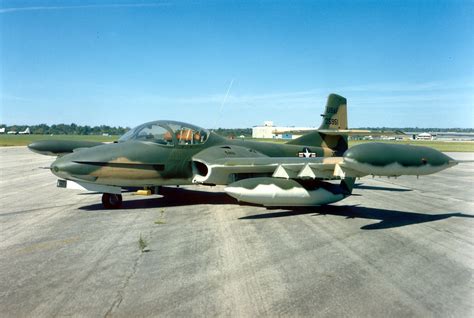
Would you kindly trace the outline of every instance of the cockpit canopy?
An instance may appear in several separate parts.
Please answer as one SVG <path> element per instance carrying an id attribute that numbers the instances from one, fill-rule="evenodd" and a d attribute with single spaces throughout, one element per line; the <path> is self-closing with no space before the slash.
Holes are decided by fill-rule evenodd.
<path id="1" fill-rule="evenodd" d="M 163 145 L 172 146 L 176 144 L 181 145 L 196 145 L 205 143 L 209 136 L 209 131 L 205 129 L 189 124 L 175 121 L 155 121 L 153 122 L 146 123 L 132 129 L 123 135 L 119 140 L 119 142 L 123 142 L 131 140 L 144 141 L 152 142 Z"/>

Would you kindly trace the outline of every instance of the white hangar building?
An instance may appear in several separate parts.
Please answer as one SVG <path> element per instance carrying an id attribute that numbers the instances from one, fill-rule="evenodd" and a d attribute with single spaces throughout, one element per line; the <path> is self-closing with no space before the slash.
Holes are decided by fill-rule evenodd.
<path id="1" fill-rule="evenodd" d="M 272 121 L 265 121 L 263 126 L 254 126 L 252 129 L 252 138 L 273 139 L 296 139 L 302 135 L 296 135 L 291 133 L 291 131 L 307 131 L 314 130 L 317 128 L 311 127 L 293 127 L 275 126 Z"/>

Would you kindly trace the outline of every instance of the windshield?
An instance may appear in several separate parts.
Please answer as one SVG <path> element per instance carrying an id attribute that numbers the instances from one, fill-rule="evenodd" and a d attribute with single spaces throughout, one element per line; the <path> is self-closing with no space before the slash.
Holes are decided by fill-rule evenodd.
<path id="1" fill-rule="evenodd" d="M 122 136 L 118 141 L 121 142 L 132 140 L 137 140 L 154 142 L 159 144 L 171 146 L 175 144 L 186 145 L 193 145 L 205 143 L 210 133 L 205 129 L 192 125 L 184 123 L 172 121 L 157 121 L 144 124 L 134 128 Z"/>

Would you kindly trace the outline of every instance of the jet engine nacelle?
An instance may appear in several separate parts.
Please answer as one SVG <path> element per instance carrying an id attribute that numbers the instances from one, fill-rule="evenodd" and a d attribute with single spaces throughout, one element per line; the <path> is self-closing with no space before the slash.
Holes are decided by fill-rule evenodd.
<path id="1" fill-rule="evenodd" d="M 233 181 L 233 175 L 241 173 L 271 173 L 276 168 L 271 166 L 264 167 L 260 166 L 253 166 L 249 165 L 241 166 L 237 164 L 229 164 L 227 161 L 237 157 L 240 161 L 243 158 L 251 159 L 256 158 L 266 158 L 266 156 L 252 149 L 239 146 L 232 146 L 225 145 L 207 148 L 194 156 L 192 164 L 194 176 L 192 182 L 200 184 L 221 185 L 226 185 Z"/>

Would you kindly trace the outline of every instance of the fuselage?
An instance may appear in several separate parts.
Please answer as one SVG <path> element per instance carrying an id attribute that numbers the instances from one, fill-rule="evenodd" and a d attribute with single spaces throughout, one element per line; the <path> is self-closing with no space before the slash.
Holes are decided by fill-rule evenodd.
<path id="1" fill-rule="evenodd" d="M 205 142 L 201 144 L 182 144 L 175 142 L 165 145 L 153 141 L 139 140 L 128 140 L 110 144 L 101 145 L 89 148 L 79 149 L 70 154 L 60 157 L 52 163 L 51 170 L 54 174 L 63 179 L 124 187 L 140 187 L 164 185 L 184 185 L 192 183 L 193 171 L 193 156 L 206 149 L 215 146 L 225 146 L 225 145 L 246 147 L 269 157 L 296 157 L 304 155 L 304 151 L 311 152 L 314 156 L 323 157 L 332 156 L 335 152 L 329 148 L 321 147 L 283 144 L 276 143 L 226 139 L 216 134 L 211 132 Z"/>
<path id="2" fill-rule="evenodd" d="M 43 154 L 59 156 L 51 165 L 51 171 L 62 180 L 57 183 L 61 187 L 78 186 L 90 191 L 104 192 L 102 201 L 105 207 L 119 207 L 122 200 L 121 193 L 123 188 L 144 187 L 150 192 L 157 193 L 155 186 L 196 184 L 209 185 L 226 185 L 225 191 L 237 200 L 270 206 L 290 205 L 295 206 L 310 206 L 326 204 L 338 201 L 352 194 L 355 178 L 370 175 L 384 176 L 423 175 L 440 171 L 456 164 L 455 160 L 434 149 L 396 144 L 373 143 L 357 145 L 348 149 L 348 135 L 355 132 L 347 128 L 347 100 L 342 96 L 331 94 L 328 99 L 320 128 L 285 144 L 277 143 L 227 139 L 200 127 L 176 121 L 156 121 L 145 123 L 130 130 L 114 144 L 97 144 L 88 142 L 42 141 L 29 145 L 30 150 Z"/>
<path id="3" fill-rule="evenodd" d="M 210 162 L 226 155 L 242 156 L 291 157 L 325 157 L 342 156 L 344 167 L 352 170 L 352 175 L 359 176 L 370 175 L 390 176 L 407 175 L 423 175 L 433 173 L 447 168 L 453 164 L 452 159 L 438 151 L 430 148 L 404 145 L 373 143 L 355 146 L 342 153 L 337 153 L 335 148 L 320 146 L 296 144 L 252 141 L 228 139 L 193 125 L 170 121 L 157 121 L 144 124 L 133 129 L 115 143 L 76 149 L 71 153 L 59 157 L 51 166 L 51 171 L 62 179 L 123 187 L 141 187 L 167 185 L 184 185 L 192 183 L 194 174 L 199 173 L 199 162 L 200 154 L 206 154 Z M 237 148 L 245 150 L 241 153 L 233 153 Z M 310 141 L 311 134 L 302 139 Z M 213 148 L 219 152 L 209 152 Z M 42 147 L 37 146 L 36 152 Z M 247 148 L 252 153 L 246 152 Z"/>

